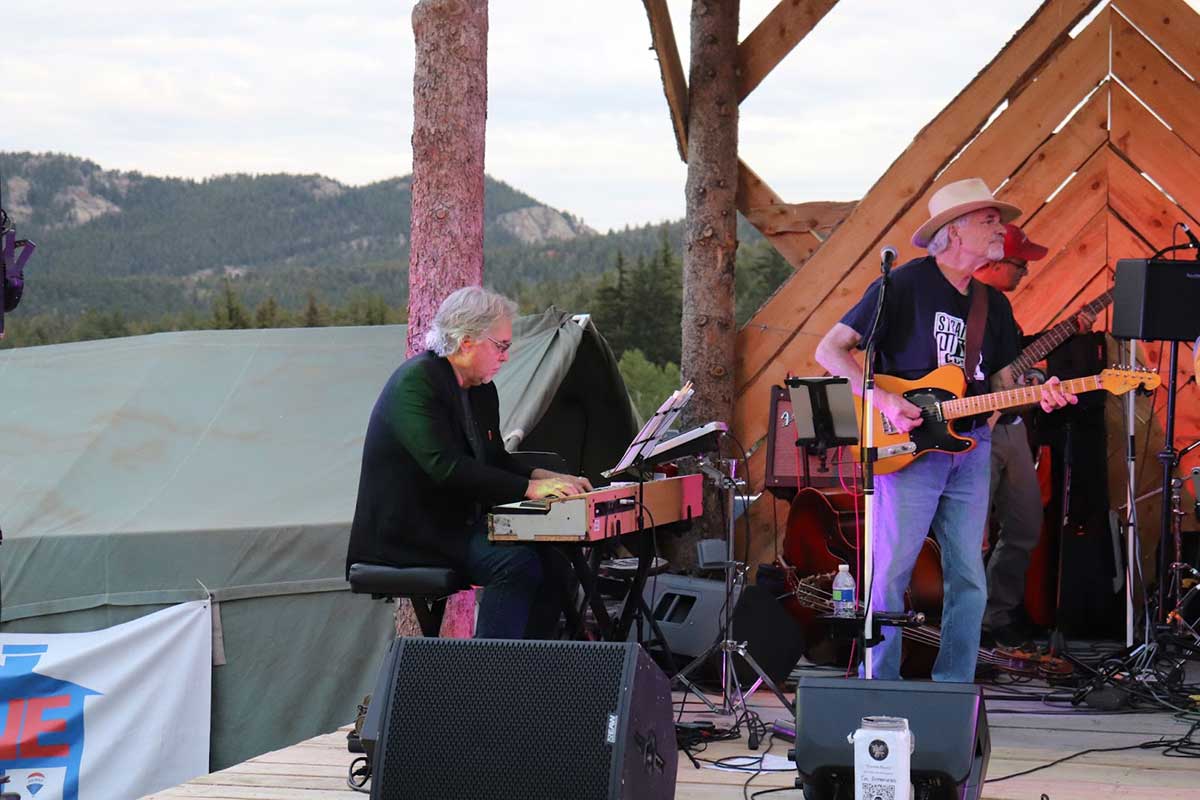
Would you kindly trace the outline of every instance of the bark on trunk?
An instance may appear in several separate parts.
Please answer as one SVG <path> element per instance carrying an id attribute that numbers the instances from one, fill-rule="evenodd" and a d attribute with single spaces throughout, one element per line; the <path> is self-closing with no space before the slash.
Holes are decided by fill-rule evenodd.
<path id="1" fill-rule="evenodd" d="M 734 409 L 734 365 L 736 336 L 734 279 L 735 275 L 738 103 L 736 68 L 739 0 L 693 0 L 691 18 L 691 60 L 689 82 L 685 252 L 683 260 L 683 293 L 681 369 L 683 379 L 694 382 L 696 393 L 684 414 L 689 427 L 715 420 L 731 421 Z M 705 489 L 705 520 L 671 545 L 673 567 L 688 568 L 695 564 L 694 543 L 702 538 L 724 538 L 726 523 L 722 516 L 722 502 L 711 489 Z"/>
<path id="2" fill-rule="evenodd" d="M 486 124 L 488 0 L 422 0 L 413 8 L 412 19 L 415 41 L 413 157 L 407 354 L 423 351 L 425 334 L 442 300 L 459 287 L 482 284 L 484 204 L 484 149 Z M 471 637 L 474 626 L 474 590 L 451 597 L 443 622 L 442 636 Z M 403 602 L 396 611 L 397 632 L 402 635 L 421 635 L 410 605 Z"/>
<path id="3" fill-rule="evenodd" d="M 415 45 L 412 199 L 409 290 L 408 349 L 410 353 L 422 351 L 425 333 L 442 299 L 458 288 L 483 283 L 484 157 L 487 87 L 487 0 L 421 0 L 412 11 Z"/>

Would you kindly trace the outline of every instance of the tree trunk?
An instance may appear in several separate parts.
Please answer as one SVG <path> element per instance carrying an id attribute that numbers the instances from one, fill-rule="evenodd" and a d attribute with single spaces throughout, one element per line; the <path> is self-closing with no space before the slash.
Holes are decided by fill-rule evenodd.
<path id="1" fill-rule="evenodd" d="M 483 283 L 484 158 L 487 87 L 487 0 L 421 0 L 412 12 L 415 46 L 412 199 L 410 246 L 408 353 L 424 350 L 423 338 L 441 301 L 458 288 Z"/>
<path id="2" fill-rule="evenodd" d="M 691 18 L 691 60 L 689 82 L 685 249 L 683 263 L 681 378 L 693 381 L 696 393 L 684 413 L 688 427 L 715 421 L 731 421 L 734 412 L 735 300 L 736 215 L 738 104 L 736 65 L 739 0 L 693 0 Z M 704 520 L 670 546 L 673 567 L 687 568 L 695 565 L 694 543 L 702 538 L 724 538 L 726 527 L 721 500 L 712 488 L 706 487 Z"/>
<path id="3" fill-rule="evenodd" d="M 483 284 L 484 154 L 486 117 L 488 0 L 420 0 L 412 12 L 416 57 L 413 85 L 414 113 L 412 142 L 413 158 L 407 351 L 410 356 L 424 349 L 424 336 L 441 302 L 453 291 L 466 286 Z M 474 591 L 467 591 L 450 598 L 442 628 L 442 636 L 470 637 L 474 627 Z M 404 602 L 397 609 L 397 634 L 421 635 L 410 605 Z"/>

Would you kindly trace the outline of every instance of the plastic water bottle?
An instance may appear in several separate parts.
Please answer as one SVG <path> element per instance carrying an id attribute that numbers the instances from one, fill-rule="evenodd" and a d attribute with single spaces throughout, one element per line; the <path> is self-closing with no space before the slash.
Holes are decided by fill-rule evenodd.
<path id="1" fill-rule="evenodd" d="M 833 612 L 834 616 L 852 618 L 856 616 L 856 584 L 847 564 L 841 564 L 838 568 L 838 572 L 834 578 L 832 586 Z"/>

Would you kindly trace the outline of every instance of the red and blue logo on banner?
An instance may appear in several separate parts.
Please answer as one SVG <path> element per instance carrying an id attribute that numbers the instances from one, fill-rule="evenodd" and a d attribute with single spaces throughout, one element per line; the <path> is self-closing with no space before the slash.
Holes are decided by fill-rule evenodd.
<path id="1" fill-rule="evenodd" d="M 84 710 L 86 697 L 100 694 L 85 687 L 37 673 L 34 668 L 49 646 L 40 644 L 5 644 L 0 651 L 0 722 L 0 774 L 20 780 L 29 796 L 35 796 L 49 785 L 61 782 L 62 800 L 78 800 L 80 770 L 85 742 Z M 15 779 L 4 788 L 17 788 Z"/>

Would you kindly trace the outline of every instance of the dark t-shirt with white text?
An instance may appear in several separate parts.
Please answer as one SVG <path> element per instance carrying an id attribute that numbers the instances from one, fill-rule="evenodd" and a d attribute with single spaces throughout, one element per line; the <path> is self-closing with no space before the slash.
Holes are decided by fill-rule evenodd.
<path id="1" fill-rule="evenodd" d="M 970 306 L 969 295 L 963 295 L 945 278 L 933 257 L 925 256 L 894 269 L 876 339 L 876 370 L 881 373 L 911 381 L 947 363 L 964 367 L 966 322 Z M 992 373 L 1012 362 L 1019 353 L 1017 330 L 1010 303 L 1000 291 L 984 285 L 988 300 L 988 316 L 981 346 L 981 361 L 967 374 L 971 383 L 968 395 L 988 392 L 986 381 Z M 841 320 L 863 337 L 863 347 L 875 311 L 880 283 L 878 278 L 867 290 L 862 298 Z"/>

